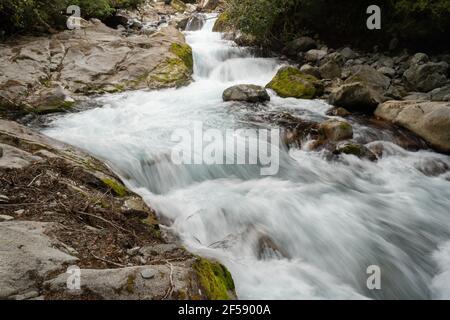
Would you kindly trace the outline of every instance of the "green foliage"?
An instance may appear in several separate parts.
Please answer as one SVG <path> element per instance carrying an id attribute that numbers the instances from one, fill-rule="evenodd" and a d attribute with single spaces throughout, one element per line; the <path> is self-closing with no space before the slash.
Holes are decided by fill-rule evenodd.
<path id="1" fill-rule="evenodd" d="M 376 1 L 368 0 L 229 0 L 227 12 L 233 24 L 239 29 L 255 36 L 261 44 L 285 43 L 293 39 L 301 33 L 309 32 L 313 34 L 318 33 L 323 39 L 336 44 L 350 43 L 362 46 L 387 45 L 392 38 L 396 37 L 406 45 L 425 48 L 441 46 L 449 48 L 448 35 L 450 28 L 450 0 L 380 0 Z M 376 3 L 382 10 L 382 31 L 371 31 L 366 28 L 366 21 L 368 17 L 366 10 L 368 6 Z"/>
<path id="2" fill-rule="evenodd" d="M 78 5 L 81 9 L 81 15 L 85 18 L 98 18 L 103 19 L 113 14 L 118 9 L 128 9 L 135 8 L 145 0 L 0 0 L 0 22 L 1 20 L 0 32 L 7 35 L 18 33 L 28 33 L 48 31 L 52 29 L 60 29 L 65 27 L 65 23 L 67 19 L 66 10 L 69 5 Z"/>

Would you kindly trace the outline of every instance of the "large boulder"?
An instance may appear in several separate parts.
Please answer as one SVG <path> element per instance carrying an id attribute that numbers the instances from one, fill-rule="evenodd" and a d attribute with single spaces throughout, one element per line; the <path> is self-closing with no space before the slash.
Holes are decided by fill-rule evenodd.
<path id="1" fill-rule="evenodd" d="M 440 87 L 446 84 L 447 78 L 448 64 L 445 62 L 441 62 L 437 63 L 433 62 L 423 62 L 428 60 L 423 60 L 413 59 L 409 68 L 404 72 L 403 77 L 408 89 L 412 91 L 428 92 L 432 90 Z M 414 61 L 418 60 L 418 62 Z"/>
<path id="2" fill-rule="evenodd" d="M 364 83 L 365 85 L 376 91 L 381 95 L 382 95 L 389 89 L 391 82 L 390 78 L 384 75 L 376 70 L 372 67 L 367 65 L 357 65 L 350 69 L 351 76 L 346 79 L 345 83 L 349 83 L 360 82 Z"/>
<path id="3" fill-rule="evenodd" d="M 270 97 L 266 89 L 260 86 L 247 84 L 240 85 L 236 85 L 226 89 L 223 93 L 223 101 L 237 101 L 254 102 L 252 103 L 260 102 L 269 101 Z"/>
<path id="4" fill-rule="evenodd" d="M 377 92 L 369 87 L 365 84 L 361 82 L 356 82 L 352 83 L 346 84 L 334 89 L 331 93 L 328 100 L 330 104 L 339 107 L 345 108 L 351 111 L 362 112 L 372 112 L 378 105 L 380 103 L 384 101 L 384 98 Z"/>
<path id="5" fill-rule="evenodd" d="M 125 35 L 122 31 L 110 28 L 96 20 L 89 22 L 84 21 L 81 30 L 69 30 L 46 37 L 20 38 L 6 41 L 0 45 L 0 112 L 8 114 L 12 109 L 18 113 L 45 113 L 63 111 L 71 107 L 78 96 L 82 95 L 129 90 L 181 86 L 189 83 L 193 72 L 192 53 L 191 48 L 186 44 L 183 34 L 173 26 L 162 27 L 159 31 L 149 36 L 142 34 Z"/>
<path id="6" fill-rule="evenodd" d="M 450 103 L 446 102 L 412 101 L 388 101 L 378 106 L 375 112 L 376 116 L 408 129 L 420 136 L 438 150 L 444 152 L 450 152 Z"/>
<path id="7" fill-rule="evenodd" d="M 290 97 L 306 99 L 312 99 L 319 95 L 320 95 L 322 89 L 318 81 L 318 79 L 313 76 L 306 74 L 302 72 L 296 68 L 287 66 L 289 67 L 282 67 L 277 73 L 270 83 L 265 86 L 275 91 L 278 95 L 285 98 Z"/>

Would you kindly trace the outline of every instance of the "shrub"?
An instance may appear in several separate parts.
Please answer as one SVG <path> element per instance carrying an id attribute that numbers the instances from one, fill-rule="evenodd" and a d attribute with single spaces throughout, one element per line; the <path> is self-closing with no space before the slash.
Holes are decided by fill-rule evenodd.
<path id="1" fill-rule="evenodd" d="M 0 0 L 0 19 L 2 23 L 0 30 L 7 35 L 18 33 L 32 33 L 64 28 L 67 17 L 66 10 L 69 5 L 78 5 L 81 9 L 81 15 L 85 18 L 97 18 L 104 19 L 113 14 L 118 9 L 128 9 L 135 8 L 145 0 Z"/>
<path id="2" fill-rule="evenodd" d="M 255 36 L 261 44 L 272 44 L 276 42 L 286 42 L 308 31 L 314 34 L 318 33 L 323 39 L 334 45 L 339 45 L 351 43 L 356 46 L 369 47 L 375 45 L 386 46 L 392 38 L 397 37 L 403 45 L 415 48 L 436 49 L 450 48 L 450 43 L 444 39 L 448 39 L 450 27 L 450 0 L 444 0 L 292 0 L 229 0 L 227 12 L 231 20 L 236 27 Z M 366 10 L 370 4 L 378 4 L 382 10 L 382 30 L 371 31 L 366 28 L 366 21 L 368 17 Z"/>

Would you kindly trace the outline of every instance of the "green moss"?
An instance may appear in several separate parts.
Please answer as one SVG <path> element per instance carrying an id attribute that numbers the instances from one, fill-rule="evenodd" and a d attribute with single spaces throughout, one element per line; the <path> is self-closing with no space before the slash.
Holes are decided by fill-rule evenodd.
<path id="1" fill-rule="evenodd" d="M 127 281 L 125 285 L 125 289 L 128 293 L 132 294 L 134 291 L 135 285 L 136 275 L 132 274 L 128 276 Z"/>
<path id="2" fill-rule="evenodd" d="M 75 102 L 73 101 L 59 101 L 61 102 L 57 102 L 47 105 L 40 106 L 36 108 L 31 111 L 37 114 L 47 114 L 60 112 L 64 112 L 70 109 L 74 106 Z"/>
<path id="3" fill-rule="evenodd" d="M 301 71 L 293 67 L 287 67 L 279 70 L 276 76 L 272 80 L 266 87 L 272 89 L 280 96 L 285 98 L 290 97 L 306 99 L 313 99 L 318 93 L 316 86 L 317 79 L 313 76 L 302 73 Z"/>
<path id="4" fill-rule="evenodd" d="M 173 43 L 170 48 L 170 51 L 179 57 L 185 64 L 188 69 L 192 72 L 193 70 L 193 57 L 192 50 L 190 46 L 186 44 Z"/>
<path id="5" fill-rule="evenodd" d="M 190 71 L 182 60 L 178 58 L 168 58 L 159 65 L 149 77 L 149 81 L 148 85 L 151 87 L 157 87 L 182 86 L 188 84 L 190 80 L 191 73 Z"/>
<path id="6" fill-rule="evenodd" d="M 114 179 L 109 178 L 105 178 L 101 180 L 101 181 L 114 192 L 114 194 L 120 197 L 124 197 L 128 192 L 127 188 L 125 186 Z"/>
<path id="7" fill-rule="evenodd" d="M 360 145 L 354 144 L 348 144 L 339 149 L 339 150 L 341 153 L 354 155 L 360 157 L 364 154 L 364 150 L 362 149 Z"/>
<path id="8" fill-rule="evenodd" d="M 219 15 L 213 27 L 213 32 L 227 32 L 232 31 L 233 27 L 232 23 L 231 25 L 231 20 L 229 15 L 228 12 L 225 11 Z"/>
<path id="9" fill-rule="evenodd" d="M 211 262 L 203 258 L 199 258 L 193 265 L 194 269 L 197 273 L 200 283 L 208 299 L 213 300 L 230 300 L 230 291 L 233 291 L 235 288 L 234 282 L 230 273 L 223 265 L 217 262 Z"/>
<path id="10" fill-rule="evenodd" d="M 183 13 L 186 9 L 186 4 L 183 2 L 179 0 L 172 0 L 171 2 L 171 6 L 177 11 Z"/>

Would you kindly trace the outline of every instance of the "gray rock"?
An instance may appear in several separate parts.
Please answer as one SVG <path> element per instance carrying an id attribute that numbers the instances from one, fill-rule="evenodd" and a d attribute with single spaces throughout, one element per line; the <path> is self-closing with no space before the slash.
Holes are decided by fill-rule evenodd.
<path id="1" fill-rule="evenodd" d="M 90 293 L 107 300 L 137 300 L 158 299 L 167 298 L 170 292 L 182 292 L 193 295 L 193 292 L 187 292 L 187 290 L 195 291 L 189 283 L 196 284 L 195 275 L 189 264 L 178 264 L 174 261 L 173 264 L 168 264 L 120 268 L 116 269 L 81 269 L 81 290 L 66 290 L 66 284 L 69 274 L 63 273 L 55 278 L 44 283 L 44 287 L 48 292 L 57 293 L 65 293 L 76 297 L 83 294 Z M 152 274 L 145 270 L 152 270 Z M 146 276 L 153 276 L 144 278 L 142 274 Z"/>
<path id="2" fill-rule="evenodd" d="M 420 136 L 438 150 L 445 152 L 450 152 L 450 103 L 446 102 L 408 101 L 388 101 L 378 106 L 375 112 L 376 116 L 408 129 Z"/>
<path id="3" fill-rule="evenodd" d="M 420 64 L 412 64 L 409 69 L 404 72 L 403 77 L 408 89 L 413 91 L 428 92 L 432 90 L 440 87 L 446 84 L 447 80 L 447 76 L 448 64 L 444 62 L 437 63 L 431 62 Z"/>
<path id="4" fill-rule="evenodd" d="M 75 263 L 78 259 L 54 248 L 59 242 L 48 237 L 45 232 L 55 226 L 54 224 L 37 222 L 23 221 L 0 222 L 0 299 L 5 299 L 9 297 L 24 294 L 30 291 L 38 291 L 38 284 L 39 278 L 42 278 L 53 272 L 64 269 L 64 265 Z"/>
<path id="5" fill-rule="evenodd" d="M 147 279 L 151 279 L 155 277 L 156 276 L 156 272 L 155 270 L 150 268 L 145 268 L 147 269 L 143 269 L 140 273 L 142 277 L 142 278 Z"/>
<path id="6" fill-rule="evenodd" d="M 354 59 L 358 56 L 357 55 L 351 48 L 347 47 L 344 47 L 340 52 L 341 55 L 346 59 Z"/>
<path id="7" fill-rule="evenodd" d="M 389 67 L 382 67 L 377 70 L 377 71 L 384 75 L 389 77 L 392 78 L 394 77 L 396 73 L 394 69 Z"/>
<path id="8" fill-rule="evenodd" d="M 305 60 L 308 62 L 315 63 L 319 61 L 327 55 L 327 52 L 323 50 L 312 49 L 312 50 L 307 51 L 305 55 Z"/>
<path id="9" fill-rule="evenodd" d="M 300 52 L 306 52 L 312 49 L 316 49 L 317 47 L 315 40 L 309 37 L 301 37 L 294 40 L 289 43 L 288 44 L 284 50 L 285 54 L 289 55 L 290 56 L 295 56 Z"/>
<path id="10" fill-rule="evenodd" d="M 421 65 L 426 63 L 429 62 L 429 56 L 424 53 L 417 53 L 411 58 L 410 63 L 412 65 Z"/>
<path id="11" fill-rule="evenodd" d="M 309 64 L 304 64 L 300 69 L 300 71 L 306 74 L 312 75 L 313 76 L 319 79 L 321 78 L 321 75 L 318 67 L 312 66 Z"/>
<path id="12" fill-rule="evenodd" d="M 340 120 L 335 119 L 331 119 L 323 122 L 319 125 L 319 132 L 323 135 L 325 139 L 333 141 L 337 141 L 349 139 L 353 138 L 353 131 L 352 127 L 348 122 Z"/>
<path id="13" fill-rule="evenodd" d="M 328 100 L 330 104 L 338 107 L 342 107 L 352 111 L 367 112 L 372 112 L 378 105 L 380 103 L 384 101 L 384 98 L 378 94 L 378 93 L 361 82 L 355 82 L 353 83 L 345 84 L 333 90 L 330 95 Z"/>
<path id="14" fill-rule="evenodd" d="M 359 82 L 363 82 L 365 85 L 378 92 L 379 95 L 383 95 L 385 91 L 389 88 L 391 81 L 390 79 L 370 66 L 366 65 L 359 65 L 351 68 L 352 75 L 347 79 L 346 79 L 345 83 Z"/>
<path id="15" fill-rule="evenodd" d="M 429 94 L 431 100 L 434 101 L 450 101 L 450 85 L 447 85 L 447 86 L 439 88 L 432 90 Z"/>
<path id="16" fill-rule="evenodd" d="M 255 103 L 256 102 L 260 102 L 269 101 L 270 97 L 266 89 L 260 86 L 243 84 L 244 85 L 236 85 L 226 89 L 223 93 L 223 101 L 240 101 L 251 102 Z"/>
<path id="17" fill-rule="evenodd" d="M 341 76 L 341 69 L 337 63 L 333 61 L 328 61 L 328 62 L 324 64 L 319 68 L 320 74 L 323 79 L 331 79 L 340 78 Z"/>
<path id="18" fill-rule="evenodd" d="M 28 166 L 32 163 L 43 159 L 33 155 L 27 152 L 9 145 L 1 144 L 0 145 L 3 151 L 3 155 L 0 159 L 0 168 L 9 169 L 18 169 L 23 168 Z"/>

